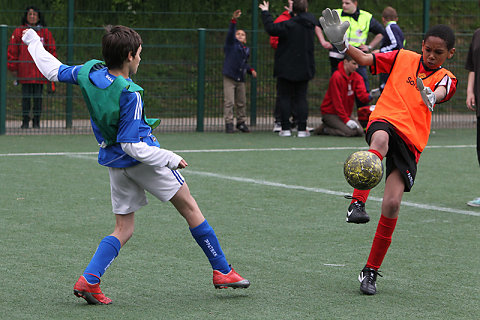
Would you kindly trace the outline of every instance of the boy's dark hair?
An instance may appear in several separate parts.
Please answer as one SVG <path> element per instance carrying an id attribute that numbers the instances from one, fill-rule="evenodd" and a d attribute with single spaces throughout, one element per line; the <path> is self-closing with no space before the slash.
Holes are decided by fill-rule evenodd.
<path id="1" fill-rule="evenodd" d="M 392 7 L 391 6 L 387 6 L 383 11 L 382 13 L 382 17 L 387 21 L 393 21 L 397 19 L 398 17 L 396 10 Z"/>
<path id="2" fill-rule="evenodd" d="M 28 6 L 25 10 L 24 14 L 21 20 L 21 25 L 25 25 L 29 22 L 27 22 L 27 16 L 30 9 L 31 11 L 31 9 L 37 13 L 38 15 L 38 23 L 36 24 L 46 27 L 46 24 L 44 20 L 43 16 L 41 12 L 37 7 L 33 6 Z"/>
<path id="3" fill-rule="evenodd" d="M 102 39 L 102 54 L 107 67 L 110 69 L 115 68 L 121 68 L 130 53 L 134 56 L 136 55 L 138 49 L 142 43 L 142 39 L 138 33 L 132 29 L 121 25 L 113 26 L 110 25 L 105 27 L 106 32 Z"/>
<path id="4" fill-rule="evenodd" d="M 302 13 L 307 11 L 308 7 L 308 1 L 306 0 L 293 0 L 293 4 L 292 9 L 293 13 L 297 14 Z"/>
<path id="5" fill-rule="evenodd" d="M 455 44 L 455 36 L 453 31 L 450 27 L 446 25 L 440 24 L 441 25 L 436 25 L 430 28 L 425 35 L 424 40 L 424 41 L 428 38 L 432 36 L 437 37 L 445 41 L 448 50 L 454 48 Z"/>

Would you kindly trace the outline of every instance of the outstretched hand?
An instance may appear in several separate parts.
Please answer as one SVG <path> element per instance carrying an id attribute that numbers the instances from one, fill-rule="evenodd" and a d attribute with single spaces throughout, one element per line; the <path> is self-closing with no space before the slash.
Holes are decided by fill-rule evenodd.
<path id="1" fill-rule="evenodd" d="M 436 102 L 436 97 L 434 93 L 431 89 L 430 87 L 425 87 L 421 78 L 417 77 L 417 86 L 420 92 L 422 99 L 429 109 L 429 110 L 433 112 L 433 108 Z"/>
<path id="2" fill-rule="evenodd" d="M 348 43 L 346 40 L 346 32 L 350 25 L 348 21 L 342 22 L 339 15 L 337 11 L 327 8 L 322 12 L 322 16 L 318 19 L 325 33 L 330 41 L 341 53 L 345 52 L 348 47 Z"/>
<path id="3" fill-rule="evenodd" d="M 241 10 L 238 10 L 234 11 L 234 12 L 232 16 L 233 19 L 238 19 L 241 15 L 242 14 Z"/>
<path id="4" fill-rule="evenodd" d="M 27 46 L 32 42 L 36 40 L 40 40 L 40 38 L 36 32 L 32 28 L 28 28 L 28 29 L 23 30 L 22 35 L 22 40 Z"/>
<path id="5" fill-rule="evenodd" d="M 259 8 L 263 11 L 268 11 L 269 9 L 269 2 L 267 1 L 263 1 L 263 4 L 259 4 Z"/>

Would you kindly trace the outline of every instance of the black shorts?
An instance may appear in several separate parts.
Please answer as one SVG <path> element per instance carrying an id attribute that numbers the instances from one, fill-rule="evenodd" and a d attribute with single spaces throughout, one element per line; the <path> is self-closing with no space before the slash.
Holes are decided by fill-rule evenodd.
<path id="1" fill-rule="evenodd" d="M 413 186 L 417 170 L 417 164 L 415 155 L 407 146 L 405 142 L 396 132 L 394 126 L 387 122 L 380 121 L 376 121 L 371 123 L 367 130 L 365 138 L 368 144 L 370 145 L 372 134 L 379 130 L 387 132 L 389 136 L 389 142 L 388 151 L 385 157 L 386 159 L 386 178 L 394 169 L 398 169 L 404 181 L 405 185 L 404 191 L 409 192 Z"/>

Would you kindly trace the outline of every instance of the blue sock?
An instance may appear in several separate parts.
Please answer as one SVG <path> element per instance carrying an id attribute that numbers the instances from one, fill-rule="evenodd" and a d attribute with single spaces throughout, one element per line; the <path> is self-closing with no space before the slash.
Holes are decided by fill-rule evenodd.
<path id="1" fill-rule="evenodd" d="M 87 281 L 91 284 L 95 284 L 100 282 L 100 278 L 116 257 L 117 257 L 121 247 L 121 243 L 116 237 L 112 236 L 108 236 L 103 238 L 89 264 L 84 271 L 83 275 Z"/>
<path id="2" fill-rule="evenodd" d="M 194 228 L 190 228 L 191 233 L 194 238 L 203 250 L 209 261 L 213 269 L 221 272 L 227 274 L 231 269 L 220 246 L 220 245 L 214 231 L 206 220 L 198 226 Z"/>

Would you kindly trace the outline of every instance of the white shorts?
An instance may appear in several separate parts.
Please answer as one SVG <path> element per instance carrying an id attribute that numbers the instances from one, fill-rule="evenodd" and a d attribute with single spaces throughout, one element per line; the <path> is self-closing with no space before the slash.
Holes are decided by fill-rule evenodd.
<path id="1" fill-rule="evenodd" d="M 127 168 L 115 168 L 109 167 L 112 206 L 114 214 L 127 214 L 136 211 L 148 203 L 145 192 L 147 191 L 163 202 L 169 201 L 178 191 L 185 181 L 183 177 L 178 171 L 170 169 L 166 167 L 155 167 L 141 163 Z"/>

